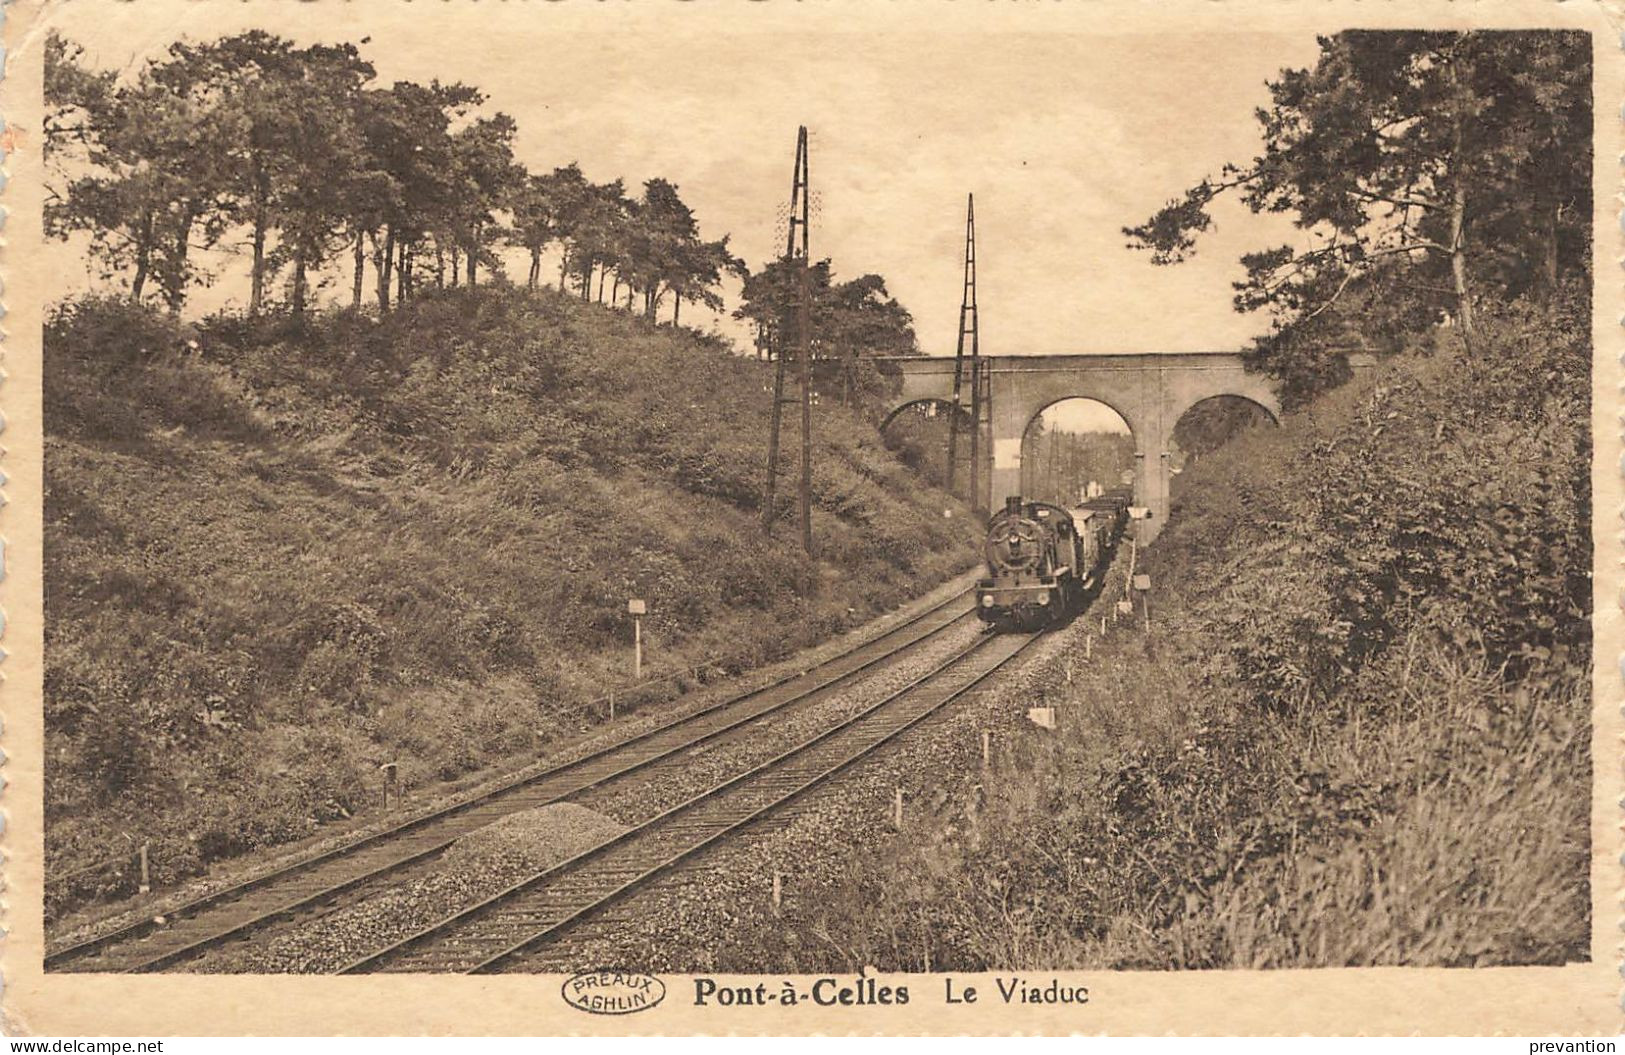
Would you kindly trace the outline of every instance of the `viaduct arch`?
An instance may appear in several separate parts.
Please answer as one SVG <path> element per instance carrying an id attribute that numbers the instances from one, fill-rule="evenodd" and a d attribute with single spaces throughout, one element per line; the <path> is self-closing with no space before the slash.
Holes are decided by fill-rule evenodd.
<path id="1" fill-rule="evenodd" d="M 1151 519 L 1138 525 L 1140 541 L 1149 542 L 1159 533 L 1169 514 L 1170 442 L 1175 425 L 1186 411 L 1201 401 L 1218 396 L 1239 396 L 1257 404 L 1278 419 L 1280 404 L 1264 377 L 1247 371 L 1240 353 L 1142 353 L 1138 354 L 981 356 L 988 379 L 992 463 L 990 472 L 983 472 L 983 506 L 990 508 L 1021 489 L 1021 442 L 1030 421 L 1047 406 L 1067 398 L 1095 399 L 1117 411 L 1127 423 L 1135 443 L 1135 503 L 1151 510 Z M 893 409 L 929 399 L 951 403 L 954 359 L 946 357 L 887 357 L 874 360 L 883 373 L 900 379 L 902 388 L 893 402 Z"/>

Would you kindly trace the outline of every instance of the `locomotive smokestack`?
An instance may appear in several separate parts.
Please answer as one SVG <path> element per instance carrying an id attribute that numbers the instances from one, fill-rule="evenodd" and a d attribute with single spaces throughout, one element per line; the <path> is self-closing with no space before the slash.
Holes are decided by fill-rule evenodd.
<path id="1" fill-rule="evenodd" d="M 1007 496 L 1005 506 L 1005 512 L 1014 515 L 1019 515 L 1022 505 L 1022 498 L 1018 495 L 1013 496 Z"/>

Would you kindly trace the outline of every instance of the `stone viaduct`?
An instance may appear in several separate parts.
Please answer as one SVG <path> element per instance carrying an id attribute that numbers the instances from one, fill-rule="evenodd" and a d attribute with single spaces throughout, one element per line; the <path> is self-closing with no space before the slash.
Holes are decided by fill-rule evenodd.
<path id="1" fill-rule="evenodd" d="M 1169 514 L 1170 442 L 1176 422 L 1198 402 L 1223 395 L 1247 398 L 1278 418 L 1280 406 L 1265 377 L 1245 371 L 1240 353 L 1145 353 L 1141 354 L 982 356 L 983 369 L 987 374 L 992 459 L 991 472 L 983 473 L 984 503 L 989 509 L 1021 490 L 1021 441 L 1031 421 L 1050 405 L 1068 398 L 1088 398 L 1110 406 L 1126 421 L 1135 442 L 1135 504 L 1149 508 L 1152 519 L 1139 525 L 1139 540 L 1147 543 L 1159 533 Z M 875 360 L 882 372 L 901 380 L 892 415 L 918 402 L 951 402 L 954 360 L 948 357 L 889 357 Z"/>

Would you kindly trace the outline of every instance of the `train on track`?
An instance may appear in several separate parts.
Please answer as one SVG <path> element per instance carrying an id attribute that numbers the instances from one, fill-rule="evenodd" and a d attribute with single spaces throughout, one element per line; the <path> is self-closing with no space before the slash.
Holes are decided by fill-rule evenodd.
<path id="1" fill-rule="evenodd" d="M 1098 585 L 1128 523 L 1131 491 L 1121 487 L 1087 500 L 1070 510 L 1048 503 L 1008 497 L 1004 508 L 989 518 L 984 548 L 988 575 L 978 581 L 976 589 L 978 617 L 1000 630 L 1033 631 L 1057 624 L 1075 615 Z"/>

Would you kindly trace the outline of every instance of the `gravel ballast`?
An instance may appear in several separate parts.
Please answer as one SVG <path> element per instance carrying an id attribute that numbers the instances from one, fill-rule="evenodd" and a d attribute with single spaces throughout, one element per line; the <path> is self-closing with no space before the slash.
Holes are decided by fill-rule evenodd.
<path id="1" fill-rule="evenodd" d="M 387 888 L 366 900 L 312 919 L 260 946 L 245 942 L 229 946 L 188 965 L 188 970 L 203 973 L 304 973 L 333 971 L 493 894 L 518 881 L 587 850 L 626 831 L 623 826 L 597 812 L 572 803 L 556 803 L 506 816 L 459 839 L 440 856 L 436 873 Z"/>
<path id="2" fill-rule="evenodd" d="M 799 745 L 877 703 L 933 670 L 973 642 L 980 632 L 979 624 L 968 622 L 949 629 L 878 670 L 821 694 L 817 699 L 769 715 L 736 733 L 682 753 L 648 770 L 633 773 L 584 794 L 577 800 L 628 825 L 641 824 L 672 806 L 719 785 Z"/>

